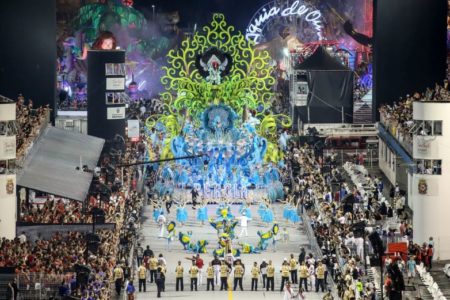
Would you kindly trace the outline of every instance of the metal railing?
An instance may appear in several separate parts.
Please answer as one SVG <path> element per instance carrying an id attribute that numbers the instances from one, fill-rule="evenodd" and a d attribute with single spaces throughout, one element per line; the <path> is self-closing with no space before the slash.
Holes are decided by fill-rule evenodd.
<path id="1" fill-rule="evenodd" d="M 413 150 L 413 136 L 409 131 L 406 133 L 403 132 L 403 130 L 408 130 L 408 128 L 405 128 L 397 123 L 392 122 L 388 120 L 381 114 L 380 115 L 380 123 L 386 130 L 390 135 L 394 137 L 403 148 L 412 156 Z"/>
<path id="2" fill-rule="evenodd" d="M 338 150 L 334 149 L 324 149 L 324 156 L 330 156 L 335 153 L 336 157 L 336 161 L 339 165 L 343 165 L 347 161 L 352 161 L 354 155 L 364 154 L 364 161 L 365 165 L 372 167 L 374 165 L 378 165 L 379 153 L 378 149 L 342 149 Z"/>

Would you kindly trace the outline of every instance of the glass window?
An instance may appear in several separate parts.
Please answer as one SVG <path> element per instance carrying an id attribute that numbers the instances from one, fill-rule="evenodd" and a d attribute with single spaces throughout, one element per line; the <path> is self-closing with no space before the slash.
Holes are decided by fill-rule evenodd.
<path id="1" fill-rule="evenodd" d="M 416 169 L 417 167 L 416 172 L 419 174 L 424 174 L 425 172 L 424 161 L 422 160 L 416 160 Z"/>
<path id="2" fill-rule="evenodd" d="M 441 164 L 442 166 L 442 161 L 440 160 L 433 160 L 432 163 L 433 167 L 432 174 L 437 175 L 441 175 L 441 171 L 442 169 Z"/>
<path id="3" fill-rule="evenodd" d="M 427 136 L 432 135 L 432 127 L 433 121 L 424 121 L 423 124 L 423 132 L 420 134 L 425 135 Z"/>
<path id="4" fill-rule="evenodd" d="M 416 168 L 416 173 L 418 174 L 437 175 L 441 175 L 442 173 L 442 160 L 429 160 L 417 159 L 419 160 L 415 160 Z"/>
<path id="5" fill-rule="evenodd" d="M 433 131 L 433 135 L 442 135 L 442 121 L 434 121 L 433 128 L 434 126 Z"/>
<path id="6" fill-rule="evenodd" d="M 298 85 L 298 90 L 297 94 L 303 95 L 307 95 L 308 93 L 308 87 L 307 82 L 299 82 Z"/>

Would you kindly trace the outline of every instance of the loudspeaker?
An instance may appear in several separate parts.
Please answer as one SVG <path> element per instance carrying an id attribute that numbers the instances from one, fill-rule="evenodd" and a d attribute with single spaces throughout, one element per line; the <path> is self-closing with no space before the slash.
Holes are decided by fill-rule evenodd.
<path id="1" fill-rule="evenodd" d="M 94 207 L 93 209 L 92 207 L 91 213 L 93 216 L 93 221 L 97 224 L 104 224 L 105 222 L 105 214 L 104 210 L 100 209 L 101 208 Z"/>
<path id="2" fill-rule="evenodd" d="M 101 241 L 99 235 L 94 233 L 87 233 L 85 239 L 87 240 L 85 241 L 92 242 L 99 242 Z"/>
<path id="3" fill-rule="evenodd" d="M 95 254 L 97 253 L 100 243 L 96 241 L 88 241 L 87 244 L 87 250 L 92 253 Z"/>

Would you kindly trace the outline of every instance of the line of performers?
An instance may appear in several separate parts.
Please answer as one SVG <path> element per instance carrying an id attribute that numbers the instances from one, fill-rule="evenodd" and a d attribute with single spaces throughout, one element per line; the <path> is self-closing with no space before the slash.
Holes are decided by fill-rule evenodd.
<path id="1" fill-rule="evenodd" d="M 208 206 L 205 200 L 197 207 L 196 205 L 197 220 L 203 224 L 207 221 L 217 232 L 218 242 L 218 248 L 213 251 L 213 254 L 223 257 L 229 254 L 236 257 L 243 253 L 259 253 L 267 249 L 270 241 L 276 250 L 276 236 L 278 233 L 278 225 L 274 220 L 274 215 L 270 200 L 264 198 L 259 205 L 258 214 L 262 222 L 268 225 L 273 225 L 271 229 L 266 232 L 258 231 L 259 241 L 257 245 L 251 245 L 247 243 L 239 242 L 237 248 L 233 248 L 233 241 L 236 237 L 235 228 L 239 223 L 241 227 L 240 236 L 248 236 L 247 225 L 252 218 L 251 203 L 243 202 L 240 206 L 238 211 L 241 216 L 235 217 L 231 210 L 231 205 L 230 201 L 223 200 L 217 207 L 214 218 L 208 215 Z M 153 217 L 160 227 L 160 233 L 159 238 L 167 238 L 167 250 L 170 250 L 171 241 L 175 240 L 177 236 L 175 232 L 176 224 L 184 225 L 188 219 L 188 213 L 185 202 L 178 203 L 176 210 L 176 221 L 167 222 L 161 203 L 154 202 L 153 213 Z M 206 240 L 197 240 L 195 243 L 192 239 L 192 231 L 183 232 L 179 231 L 178 239 L 186 251 L 196 253 L 207 253 L 206 247 L 210 242 Z M 288 198 L 283 209 L 283 217 L 288 222 L 296 223 L 301 221 L 296 208 L 291 202 L 293 198 Z M 167 229 L 168 235 L 164 234 Z"/>
<path id="2" fill-rule="evenodd" d="M 295 205 L 292 197 L 287 197 L 289 198 L 285 201 L 280 202 L 285 204 L 283 210 L 283 219 L 288 222 L 297 223 L 302 221 L 298 213 L 297 205 Z M 262 222 L 268 225 L 272 224 L 274 221 L 274 213 L 272 207 L 272 205 L 268 199 L 263 198 L 260 202 L 257 211 L 261 221 Z M 211 218 L 208 211 L 208 202 L 204 199 L 201 203 L 195 202 L 192 207 L 196 212 L 196 220 L 202 223 L 202 225 Z M 216 210 L 216 218 L 225 218 L 224 212 L 226 212 L 227 219 L 233 219 L 235 218 L 231 211 L 231 200 L 222 198 Z M 188 221 L 189 217 L 188 211 L 186 205 L 186 201 L 179 201 L 176 207 L 176 222 L 183 226 Z M 153 211 L 153 218 L 156 223 L 159 216 L 165 212 L 161 201 L 152 201 Z M 251 203 L 249 202 L 243 201 L 238 210 L 241 215 L 245 214 L 248 219 L 252 219 Z M 167 209 L 167 201 L 172 202 L 170 199 L 165 199 L 166 209 L 170 214 L 170 210 Z"/>

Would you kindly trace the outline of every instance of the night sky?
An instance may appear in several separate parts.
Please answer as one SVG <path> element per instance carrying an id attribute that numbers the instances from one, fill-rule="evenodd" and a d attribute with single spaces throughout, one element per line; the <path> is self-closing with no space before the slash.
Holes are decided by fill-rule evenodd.
<path id="1" fill-rule="evenodd" d="M 192 27 L 196 22 L 199 27 L 207 24 L 211 19 L 213 13 L 219 12 L 224 14 L 228 24 L 235 26 L 239 30 L 244 32 L 253 14 L 263 5 L 271 1 L 269 0 L 134 0 L 134 7 L 144 13 L 147 18 L 151 18 L 152 12 L 152 4 L 156 6 L 156 12 L 164 12 L 178 10 L 180 14 L 180 27 Z"/>

